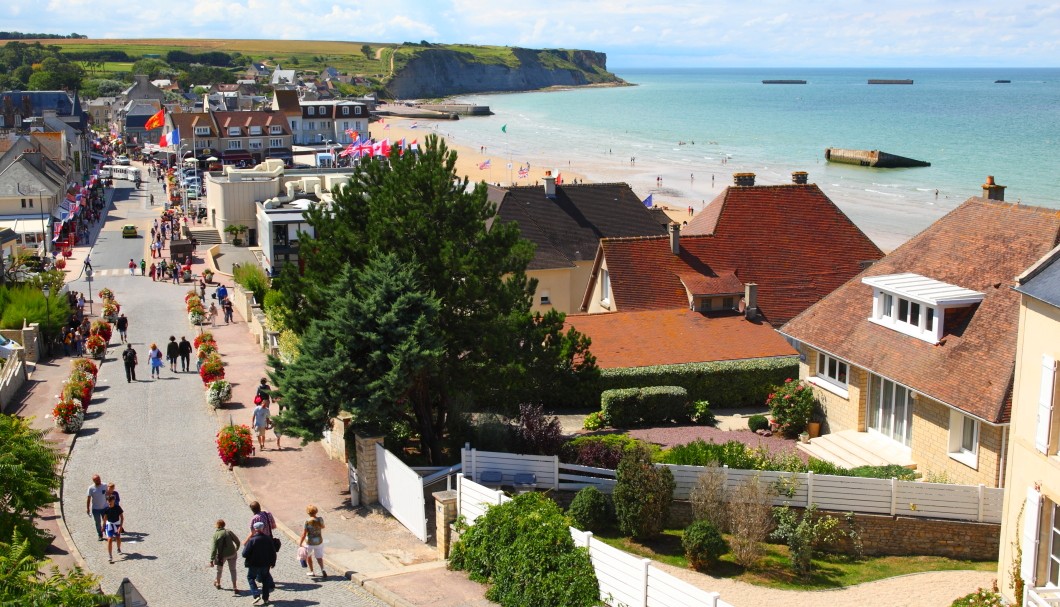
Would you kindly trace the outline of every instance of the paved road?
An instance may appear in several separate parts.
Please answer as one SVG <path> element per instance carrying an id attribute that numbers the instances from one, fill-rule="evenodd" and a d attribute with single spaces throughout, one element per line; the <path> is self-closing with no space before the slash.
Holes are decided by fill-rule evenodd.
<path id="1" fill-rule="evenodd" d="M 250 605 L 250 597 L 212 588 L 213 570 L 207 566 L 215 520 L 222 517 L 242 538 L 251 514 L 231 474 L 221 464 L 213 442 L 219 423 L 204 400 L 201 381 L 195 373 L 173 373 L 164 366 L 160 380 L 151 380 L 146 363 L 147 346 L 153 341 L 164 344 L 170 335 L 193 337 L 195 333 L 184 314 L 183 297 L 188 288 L 112 271 L 115 263 L 132 255 L 128 247 L 135 241 L 112 237 L 121 224 L 139 221 L 145 225 L 159 213 L 146 207 L 139 196 L 125 202 L 119 192 L 116 208 L 92 254 L 97 273 L 92 288 L 110 287 L 130 320 L 129 336 L 141 359 L 135 383 L 126 383 L 116 335 L 99 374 L 99 382 L 86 423 L 75 444 L 64 477 L 63 508 L 73 540 L 92 572 L 102 575 L 104 589 L 114 592 L 126 576 L 137 586 L 151 607 L 202 605 Z M 278 586 L 273 598 L 277 605 L 325 605 L 380 606 L 385 604 L 338 576 L 322 583 L 306 577 L 296 560 L 295 542 L 285 541 L 274 576 Z M 97 540 L 91 515 L 85 515 L 85 492 L 93 474 L 99 473 L 105 482 L 116 482 L 126 516 L 125 556 L 108 565 L 105 543 Z M 247 590 L 245 571 L 240 560 L 239 588 Z M 71 285 L 73 290 L 86 290 L 83 278 Z M 221 578 L 224 588 L 231 588 L 230 577 Z"/>

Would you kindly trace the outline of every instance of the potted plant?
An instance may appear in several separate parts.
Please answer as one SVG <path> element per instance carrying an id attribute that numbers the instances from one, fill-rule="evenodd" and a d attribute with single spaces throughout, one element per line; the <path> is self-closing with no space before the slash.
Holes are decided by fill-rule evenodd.
<path id="1" fill-rule="evenodd" d="M 224 379 L 219 379 L 208 384 L 206 390 L 206 402 L 214 408 L 218 408 L 228 401 L 231 397 L 232 390 L 231 383 Z"/>
<path id="2" fill-rule="evenodd" d="M 230 468 L 243 462 L 254 450 L 253 438 L 249 427 L 245 425 L 238 425 L 230 424 L 218 432 L 216 442 L 220 459 Z"/>
<path id="3" fill-rule="evenodd" d="M 211 332 L 204 332 L 199 335 L 195 337 L 193 341 L 193 346 L 198 349 L 202 343 L 210 343 L 216 345 L 216 342 Z"/>
<path id="4" fill-rule="evenodd" d="M 202 274 L 203 278 L 206 283 L 212 283 L 213 281 L 214 272 L 208 268 L 203 270 Z"/>
<path id="5" fill-rule="evenodd" d="M 67 263 L 65 259 L 65 258 L 59 258 L 55 261 L 54 265 L 56 269 L 61 270 L 65 269 Z"/>
<path id="6" fill-rule="evenodd" d="M 104 301 L 114 299 L 114 295 L 113 291 L 108 288 L 102 288 L 98 293 L 99 298 Z"/>
<path id="7" fill-rule="evenodd" d="M 216 353 L 212 353 L 202 361 L 199 371 L 200 376 L 204 384 L 209 384 L 225 377 L 224 366 L 220 356 Z"/>
<path id="8" fill-rule="evenodd" d="M 802 382 L 789 378 L 780 386 L 775 386 L 767 398 L 767 402 L 772 420 L 776 423 L 779 431 L 789 438 L 795 438 L 806 429 L 815 407 L 815 400 L 812 390 Z"/>
<path id="9" fill-rule="evenodd" d="M 104 319 L 110 322 L 115 322 L 121 306 L 113 299 L 109 299 L 104 302 L 102 311 Z"/>
<path id="10" fill-rule="evenodd" d="M 76 372 L 80 372 L 91 375 L 94 380 L 98 375 L 98 367 L 91 360 L 83 358 L 75 358 L 72 362 L 72 369 Z"/>
<path id="11" fill-rule="evenodd" d="M 804 432 L 800 433 L 798 437 L 800 442 L 804 444 L 808 444 L 810 441 L 810 435 L 808 432 L 804 431 Z"/>
<path id="12" fill-rule="evenodd" d="M 109 322 L 98 320 L 91 324 L 91 334 L 99 335 L 108 344 L 112 336 L 112 328 Z"/>
<path id="13" fill-rule="evenodd" d="M 91 334 L 84 344 L 88 352 L 98 359 L 103 359 L 107 348 L 107 342 L 99 334 Z"/>
<path id="14" fill-rule="evenodd" d="M 243 242 L 241 236 L 249 229 L 246 225 L 238 224 L 233 224 L 225 227 L 224 232 L 230 234 L 232 237 L 232 244 L 235 246 L 241 246 Z"/>
<path id="15" fill-rule="evenodd" d="M 62 393 L 63 397 L 68 400 L 75 400 L 80 401 L 81 407 L 86 411 L 91 399 L 93 384 L 90 379 L 75 373 L 67 382 Z"/>
<path id="16" fill-rule="evenodd" d="M 80 403 L 70 399 L 61 398 L 54 408 L 52 413 L 54 420 L 55 426 L 65 433 L 73 434 L 79 431 L 83 425 L 85 412 Z"/>
<path id="17" fill-rule="evenodd" d="M 216 342 L 202 342 L 197 349 L 197 354 L 198 358 L 204 360 L 214 353 L 218 352 Z"/>

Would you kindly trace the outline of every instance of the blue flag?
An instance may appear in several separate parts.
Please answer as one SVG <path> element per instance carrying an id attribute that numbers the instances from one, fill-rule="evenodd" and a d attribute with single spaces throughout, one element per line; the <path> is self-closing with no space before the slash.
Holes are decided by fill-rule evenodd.
<path id="1" fill-rule="evenodd" d="M 643 204 L 647 207 L 649 208 L 653 207 L 653 194 L 649 194 L 647 198 L 643 200 Z"/>

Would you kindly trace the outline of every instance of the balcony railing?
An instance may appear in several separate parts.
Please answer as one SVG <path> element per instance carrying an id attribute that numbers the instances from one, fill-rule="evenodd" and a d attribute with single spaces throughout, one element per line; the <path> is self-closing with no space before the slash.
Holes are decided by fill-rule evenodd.
<path id="1" fill-rule="evenodd" d="M 1054 587 L 1040 587 L 1027 589 L 1027 604 L 1039 607 L 1060 607 L 1060 588 Z"/>

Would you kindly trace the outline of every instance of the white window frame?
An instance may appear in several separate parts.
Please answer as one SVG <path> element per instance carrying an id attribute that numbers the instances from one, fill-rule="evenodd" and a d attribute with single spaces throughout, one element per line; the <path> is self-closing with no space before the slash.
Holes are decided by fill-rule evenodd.
<path id="1" fill-rule="evenodd" d="M 604 269 L 601 272 L 601 281 L 600 279 L 601 288 L 600 305 L 609 309 L 611 304 L 610 298 L 611 296 L 611 291 L 610 278 L 608 270 Z"/>
<path id="2" fill-rule="evenodd" d="M 280 148 L 284 147 L 283 144 L 283 140 L 280 138 L 269 138 L 269 148 Z"/>
<path id="3" fill-rule="evenodd" d="M 307 111 L 307 115 L 311 116 L 315 115 L 315 109 L 317 109 L 313 106 L 308 106 Z"/>
<path id="4" fill-rule="evenodd" d="M 349 115 L 350 113 L 350 108 L 347 106 L 343 106 L 342 109 L 342 114 L 345 115 Z"/>
<path id="5" fill-rule="evenodd" d="M 232 150 L 239 150 L 243 149 L 242 140 L 236 139 L 231 139 L 233 140 L 228 140 L 227 145 L 227 149 Z"/>
<path id="6" fill-rule="evenodd" d="M 849 382 L 851 365 L 846 362 L 818 350 L 816 364 L 811 376 L 807 378 L 808 382 L 846 399 L 849 399 Z M 830 362 L 835 362 L 836 377 L 830 376 L 827 371 Z M 839 379 L 841 365 L 845 369 L 844 380 Z"/>
<path id="7" fill-rule="evenodd" d="M 1043 354 L 1041 364 L 1040 388 L 1036 420 L 1035 447 L 1041 453 L 1048 455 L 1055 453 L 1055 444 L 1053 440 L 1053 418 L 1055 394 L 1056 366 L 1055 358 L 1047 354 Z"/>
<path id="8" fill-rule="evenodd" d="M 196 126 L 193 133 L 197 136 L 206 135 L 210 135 L 210 128 L 207 126 Z"/>
<path id="9" fill-rule="evenodd" d="M 957 410 L 951 409 L 949 424 L 949 439 L 948 454 L 950 458 L 974 469 L 978 468 L 978 451 L 980 432 L 980 421 Z M 967 443 L 972 444 L 969 450 Z"/>
<path id="10" fill-rule="evenodd" d="M 869 430 L 876 434 L 883 436 L 907 448 L 911 445 L 912 439 L 913 408 L 915 404 L 914 391 L 885 377 L 875 374 L 870 374 L 867 389 L 867 415 L 866 424 Z M 900 420 L 903 424 L 903 431 L 900 438 L 895 437 L 897 424 Z M 890 384 L 890 403 L 886 405 L 883 398 L 888 392 L 886 384 Z M 874 378 L 879 380 L 878 392 L 873 390 Z M 885 420 L 888 426 L 887 431 L 880 430 L 878 426 L 882 425 Z M 905 393 L 904 400 L 898 397 L 899 388 Z M 890 414 L 888 419 L 884 420 L 882 415 L 889 410 Z"/>
<path id="11" fill-rule="evenodd" d="M 355 106 L 355 109 L 354 114 L 357 115 L 361 115 L 362 113 L 362 107 L 360 106 Z"/>
<path id="12" fill-rule="evenodd" d="M 1050 511 L 1049 550 L 1046 551 L 1047 557 L 1047 565 L 1045 569 L 1045 586 L 1055 588 L 1060 586 L 1060 552 L 1060 548 L 1057 544 L 1060 540 L 1060 503 L 1050 502 L 1049 503 L 1052 507 Z"/>
<path id="13" fill-rule="evenodd" d="M 279 135 L 283 133 L 283 131 L 282 126 L 277 125 L 274 125 L 270 126 L 270 131 L 269 131 L 271 135 Z"/>
<path id="14" fill-rule="evenodd" d="M 942 319 L 944 312 L 944 307 L 929 304 L 878 288 L 874 288 L 873 314 L 868 320 L 904 334 L 935 344 L 941 340 L 943 332 Z M 905 308 L 905 319 L 900 318 L 900 311 Z M 932 318 L 929 329 L 927 318 Z"/>
<path id="15" fill-rule="evenodd" d="M 262 149 L 262 139 L 250 139 L 249 142 L 249 149 Z"/>
<path id="16" fill-rule="evenodd" d="M 540 294 L 540 305 L 544 306 L 548 306 L 552 305 L 550 298 L 550 290 L 543 290 Z"/>
<path id="17" fill-rule="evenodd" d="M 260 136 L 262 133 L 262 128 L 259 126 L 255 125 L 249 127 L 250 131 L 249 134 L 255 136 Z"/>
<path id="18" fill-rule="evenodd" d="M 236 137 L 240 136 L 241 132 L 240 127 L 227 127 L 227 133 L 229 137 Z"/>

